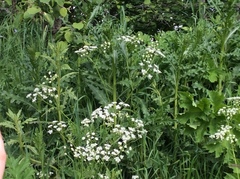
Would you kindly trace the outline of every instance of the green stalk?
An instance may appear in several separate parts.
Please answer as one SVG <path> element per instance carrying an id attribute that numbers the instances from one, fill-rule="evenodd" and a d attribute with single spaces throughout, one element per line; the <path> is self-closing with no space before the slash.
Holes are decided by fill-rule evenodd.
<path id="1" fill-rule="evenodd" d="M 219 68 L 222 72 L 223 68 L 223 62 L 224 58 L 222 57 L 224 57 L 225 49 L 224 44 L 222 44 L 220 55 L 219 62 Z M 222 93 L 222 89 L 223 87 L 222 86 L 223 78 L 222 74 L 219 75 L 218 84 L 218 91 L 220 95 Z"/>
<path id="2" fill-rule="evenodd" d="M 112 66 L 113 80 L 112 78 L 113 82 L 113 87 L 112 85 L 113 93 L 113 102 L 117 102 L 117 96 L 116 81 L 116 63 L 117 53 L 114 49 L 113 54 Z M 114 117 L 114 125 L 118 124 L 117 123 L 117 119 L 118 118 Z M 116 109 L 116 104 L 114 104 L 114 108 Z"/>
<path id="3" fill-rule="evenodd" d="M 56 99 L 56 104 L 58 115 L 58 120 L 61 121 L 62 121 L 61 110 L 61 70 L 60 57 L 57 57 L 57 95 L 58 95 Z"/>
<path id="4" fill-rule="evenodd" d="M 235 148 L 231 147 L 233 155 L 235 165 L 237 166 L 238 164 L 236 158 L 235 151 L 234 153 L 234 149 Z M 237 172 L 237 179 L 240 179 L 239 172 Z"/>

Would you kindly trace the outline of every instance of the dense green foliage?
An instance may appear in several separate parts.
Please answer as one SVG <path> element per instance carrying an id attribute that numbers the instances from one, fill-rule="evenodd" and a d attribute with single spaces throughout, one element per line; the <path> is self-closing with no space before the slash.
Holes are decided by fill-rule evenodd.
<path id="1" fill-rule="evenodd" d="M 240 93 L 239 78 L 240 65 L 239 26 L 239 1 L 229 0 L 190 1 L 156 0 L 134 1 L 74 0 L 70 1 L 58 0 L 22 1 L 1 1 L 0 16 L 0 86 L 1 90 L 0 107 L 0 126 L 5 140 L 8 159 L 5 178 L 103 178 L 118 179 L 139 178 L 154 179 L 186 178 L 223 179 L 240 178 L 239 162 L 240 132 L 239 120 L 240 114 L 239 97 Z"/>

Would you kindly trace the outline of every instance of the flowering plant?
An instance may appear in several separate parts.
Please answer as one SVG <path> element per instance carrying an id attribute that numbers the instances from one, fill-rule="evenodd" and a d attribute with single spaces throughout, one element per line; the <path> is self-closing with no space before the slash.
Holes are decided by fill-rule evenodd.
<path id="1" fill-rule="evenodd" d="M 137 140 L 143 137 L 147 132 L 144 127 L 142 120 L 134 118 L 127 112 L 128 104 L 121 102 L 117 103 L 113 102 L 105 106 L 98 108 L 92 112 L 90 118 L 85 118 L 81 123 L 84 134 L 81 139 L 81 145 L 75 145 L 73 140 L 71 140 L 71 149 L 75 158 L 78 158 L 85 162 L 91 162 L 111 164 L 118 164 L 123 160 L 124 156 L 130 153 L 132 149 L 131 144 L 132 141 Z"/>

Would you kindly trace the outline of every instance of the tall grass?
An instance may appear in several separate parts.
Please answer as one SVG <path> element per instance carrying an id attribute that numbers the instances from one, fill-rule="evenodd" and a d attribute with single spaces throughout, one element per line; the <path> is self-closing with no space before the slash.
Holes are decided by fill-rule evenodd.
<path id="1" fill-rule="evenodd" d="M 234 18 L 228 18 L 230 30 L 226 32 L 218 31 L 219 22 L 217 18 L 213 17 L 212 21 L 200 19 L 193 27 L 184 27 L 178 31 L 159 32 L 153 37 L 140 32 L 135 34 L 127 28 L 126 17 L 122 8 L 120 22 L 116 24 L 116 18 L 107 17 L 109 21 L 94 22 L 94 17 L 102 12 L 95 11 L 84 29 L 82 35 L 75 31 L 71 32 L 75 39 L 71 42 L 65 41 L 61 28 L 55 39 L 47 25 L 36 19 L 29 22 L 21 20 L 21 16 L 17 16 L 13 19 L 7 17 L 0 27 L 0 41 L 1 59 L 0 68 L 1 106 L 0 125 L 5 139 L 7 152 L 9 157 L 5 174 L 6 178 L 132 178 L 142 178 L 147 179 L 164 178 L 223 178 L 235 172 L 226 163 L 224 152 L 215 156 L 217 149 L 208 147 L 212 141 L 208 136 L 214 133 L 224 120 L 217 112 L 224 104 L 222 93 L 234 95 L 239 93 L 234 89 L 229 90 L 226 84 L 230 83 L 224 74 L 220 73 L 232 67 L 236 62 L 233 57 L 238 55 L 236 51 L 228 47 L 235 47 L 237 40 L 231 39 L 239 33 Z M 216 119 L 220 119 L 214 127 L 211 122 Z M 234 74 L 231 79 L 235 81 Z M 221 33 L 226 34 L 222 38 Z M 235 159 L 239 158 L 236 153 Z"/>

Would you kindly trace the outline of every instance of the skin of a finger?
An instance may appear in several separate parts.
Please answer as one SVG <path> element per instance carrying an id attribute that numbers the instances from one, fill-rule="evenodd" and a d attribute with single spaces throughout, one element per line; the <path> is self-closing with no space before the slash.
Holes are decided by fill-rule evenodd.
<path id="1" fill-rule="evenodd" d="M 4 144 L 1 133 L 0 134 L 0 179 L 4 178 L 3 177 L 6 163 L 7 156 L 6 153 L 4 146 Z"/>

